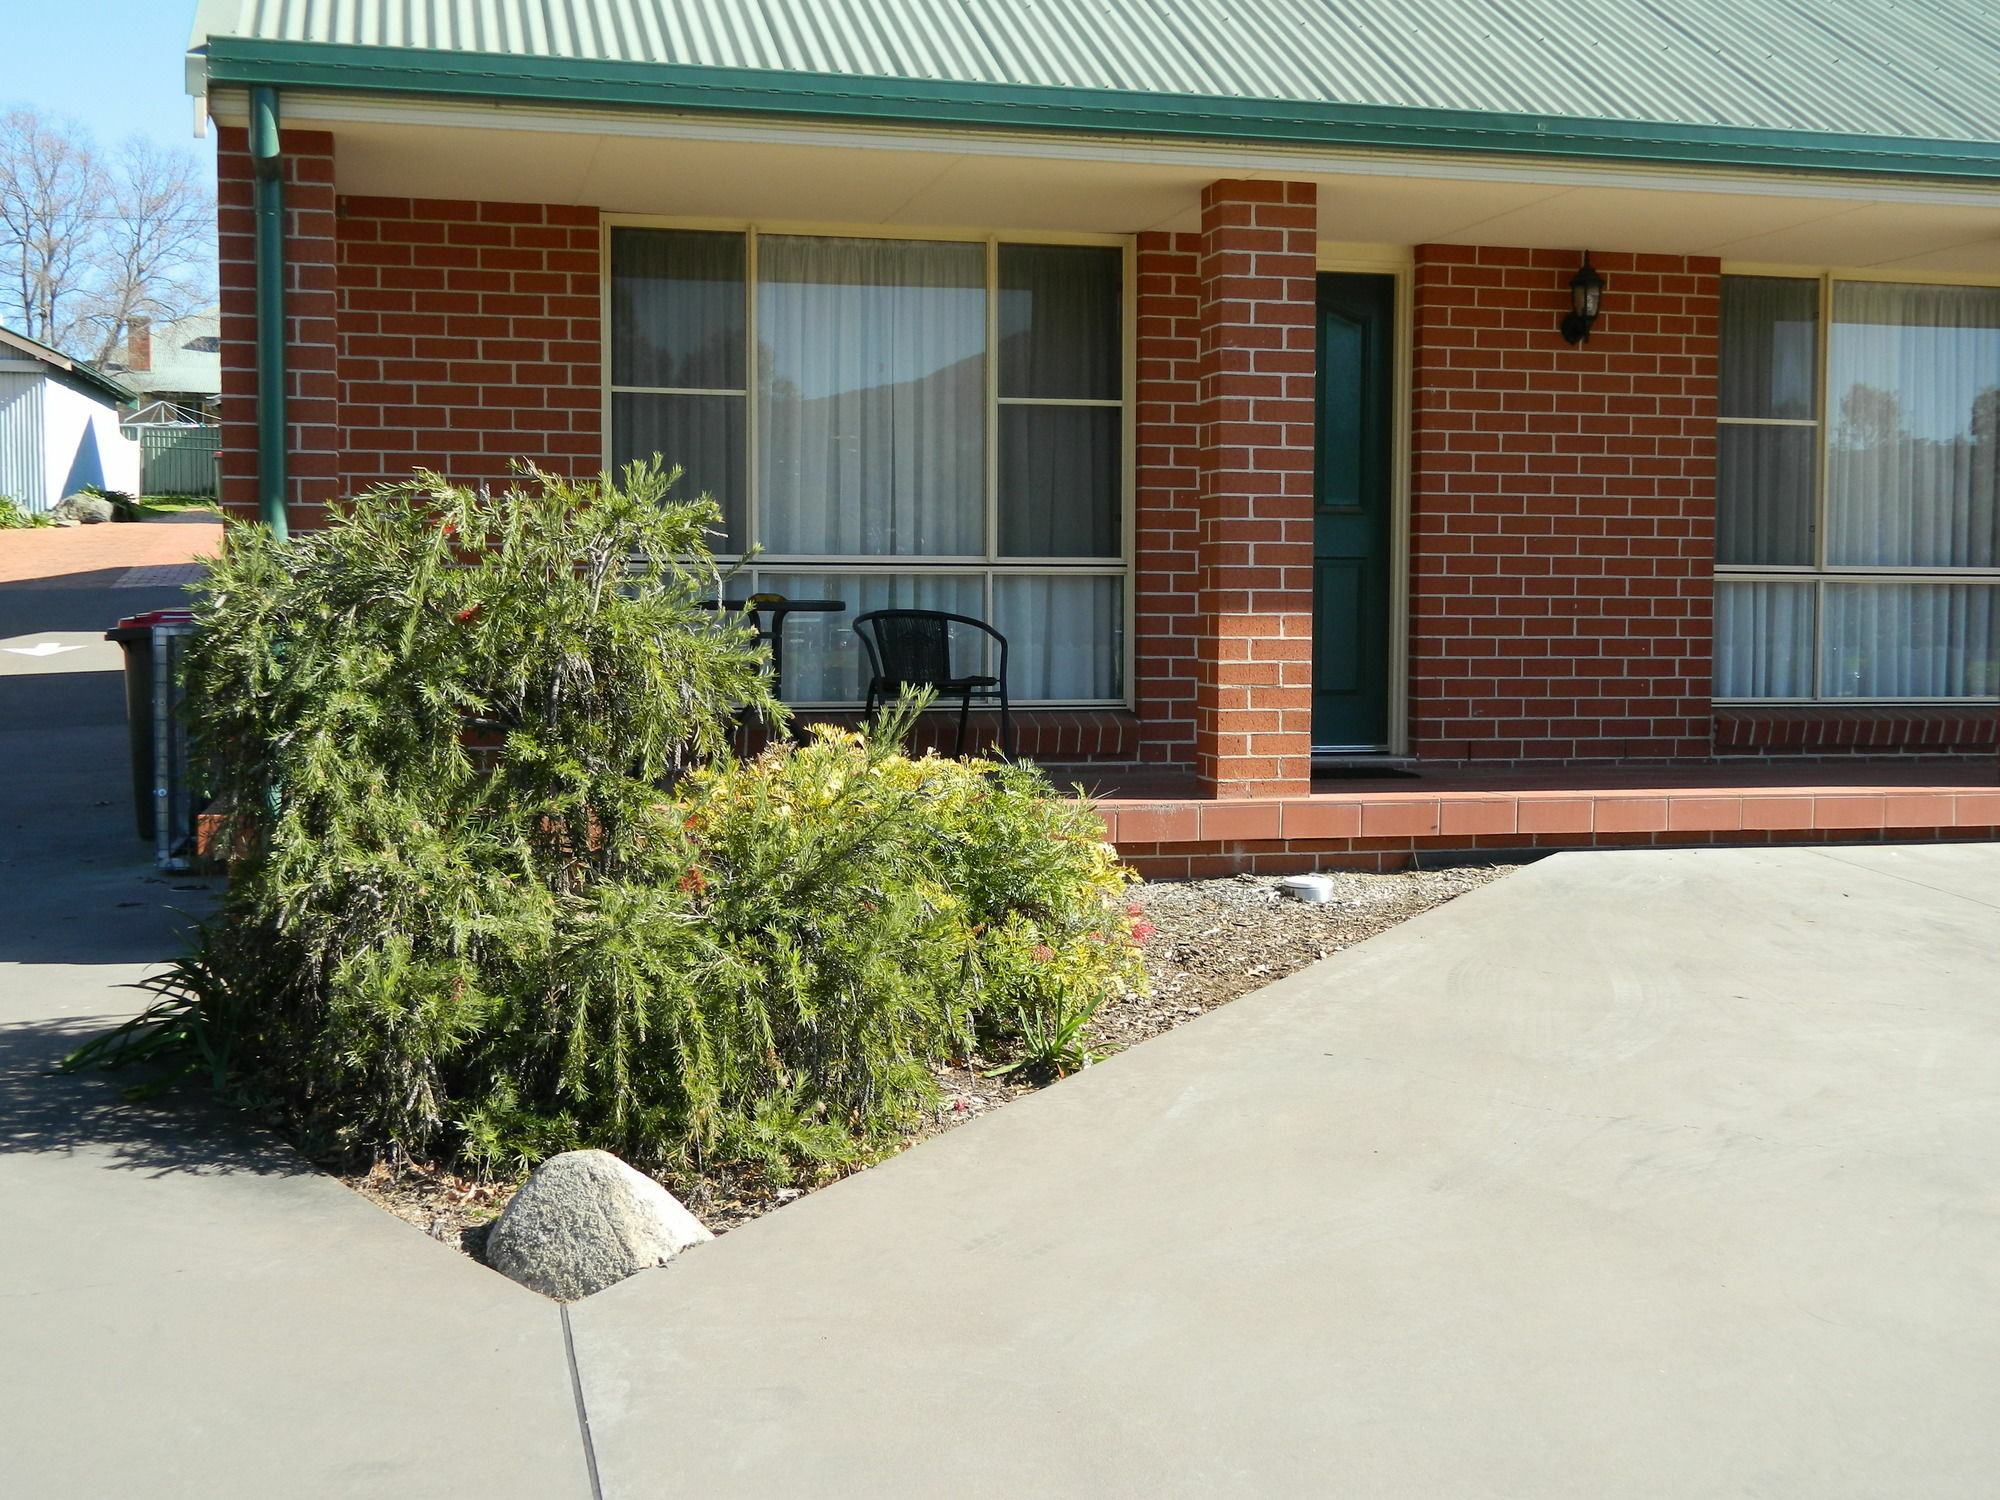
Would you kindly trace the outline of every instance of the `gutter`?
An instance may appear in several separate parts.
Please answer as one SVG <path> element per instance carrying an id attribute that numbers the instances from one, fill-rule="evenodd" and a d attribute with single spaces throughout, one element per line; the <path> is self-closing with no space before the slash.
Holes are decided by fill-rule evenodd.
<path id="1" fill-rule="evenodd" d="M 284 288 L 285 262 L 283 165 L 277 91 L 266 84 L 251 87 L 249 142 L 254 171 L 258 480 L 260 517 L 280 541 L 288 537 L 287 496 L 287 379 Z"/>
<path id="2" fill-rule="evenodd" d="M 280 42 L 214 35 L 189 61 L 207 86 L 242 85 L 374 94 L 409 94 L 500 102 L 539 102 L 1015 131 L 1395 150 L 1433 150 L 1574 160 L 1604 160 L 1952 179 L 2000 180 L 2000 142 L 1932 140 L 1908 137 L 1337 103 L 945 80 L 925 80 L 339 44 Z"/>

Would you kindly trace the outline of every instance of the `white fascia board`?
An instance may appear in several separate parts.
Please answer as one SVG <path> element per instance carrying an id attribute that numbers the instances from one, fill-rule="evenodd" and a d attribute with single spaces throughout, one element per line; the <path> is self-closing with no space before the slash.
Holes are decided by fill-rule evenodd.
<path id="1" fill-rule="evenodd" d="M 1198 167 L 1224 174 L 1319 174 L 1542 184 L 1560 188 L 1599 187 L 1991 208 L 2000 200 L 2000 183 L 1987 187 L 1753 170 L 1704 172 L 1633 164 L 1576 166 L 1533 159 L 1368 151 L 1306 151 L 1282 146 L 1181 144 L 1141 138 L 1104 137 L 1089 140 L 1024 133 L 930 131 L 806 121 L 784 124 L 679 113 L 465 103 L 436 104 L 390 97 L 329 96 L 287 91 L 283 102 L 286 122 L 393 124 L 644 138 L 819 146 Z M 210 110 L 219 124 L 247 125 L 247 94 L 233 87 L 210 96 Z"/>

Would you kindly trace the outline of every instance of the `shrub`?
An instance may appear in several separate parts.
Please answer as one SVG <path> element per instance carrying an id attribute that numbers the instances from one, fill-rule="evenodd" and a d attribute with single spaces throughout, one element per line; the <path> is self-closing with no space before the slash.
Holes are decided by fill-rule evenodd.
<path id="1" fill-rule="evenodd" d="M 53 524 L 45 514 L 29 511 L 18 501 L 11 496 L 0 494 L 0 529 L 20 529 L 49 526 Z"/>
<path id="2" fill-rule="evenodd" d="M 191 720 L 233 813 L 229 846 L 245 851 L 220 916 L 165 986 L 145 1050 L 170 1035 L 225 1095 L 273 1106 L 315 1145 L 513 1172 L 559 1150 L 602 1146 L 669 1177 L 832 1172 L 889 1148 L 936 1094 L 935 1067 L 975 1053 L 1011 1058 L 1140 977 L 1117 865 L 1090 811 L 1061 799 L 1031 767 L 909 758 L 894 746 L 907 716 L 873 737 L 825 730 L 742 763 L 726 754 L 737 709 L 777 719 L 753 636 L 699 606 L 720 584 L 702 546 L 714 507 L 668 501 L 666 477 L 641 467 L 618 483 L 571 484 L 534 472 L 506 495 L 472 494 L 429 475 L 361 497 L 318 532 L 280 543 L 258 528 L 235 529 L 210 578 L 189 660 Z M 1057 1070 L 1088 1059 L 1060 1049 L 1038 1059 Z M 488 756 L 467 748 L 468 725 L 496 742 Z"/>

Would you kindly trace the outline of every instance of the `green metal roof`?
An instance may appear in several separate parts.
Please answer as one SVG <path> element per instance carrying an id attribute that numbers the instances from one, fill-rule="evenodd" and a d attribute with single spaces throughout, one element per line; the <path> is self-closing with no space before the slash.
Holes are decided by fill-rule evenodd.
<path id="1" fill-rule="evenodd" d="M 211 81 L 916 121 L 952 125 L 1422 147 L 2000 177 L 2000 19 L 1984 0 L 203 0 L 194 40 Z"/>

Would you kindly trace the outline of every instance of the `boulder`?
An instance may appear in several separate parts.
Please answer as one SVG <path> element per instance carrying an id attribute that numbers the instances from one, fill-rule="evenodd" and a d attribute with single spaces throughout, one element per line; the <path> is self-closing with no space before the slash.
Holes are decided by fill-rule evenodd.
<path id="1" fill-rule="evenodd" d="M 103 498 L 78 492 L 65 497 L 50 509 L 49 515 L 60 525 L 95 524 L 110 522 L 117 520 L 117 509 L 111 502 Z"/>
<path id="2" fill-rule="evenodd" d="M 664 1188 L 608 1152 L 587 1150 L 563 1153 L 543 1163 L 510 1202 L 489 1233 L 484 1252 L 491 1267 L 545 1296 L 566 1302 L 586 1297 L 643 1269 L 662 1265 L 690 1246 L 714 1236 Z"/>

